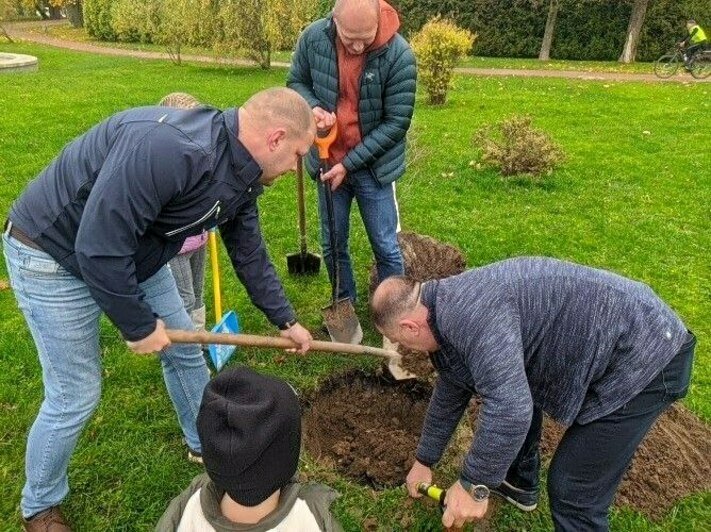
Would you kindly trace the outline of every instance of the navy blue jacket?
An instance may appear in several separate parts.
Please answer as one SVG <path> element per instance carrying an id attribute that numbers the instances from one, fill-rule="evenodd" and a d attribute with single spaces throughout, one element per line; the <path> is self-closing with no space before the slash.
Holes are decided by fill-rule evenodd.
<path id="1" fill-rule="evenodd" d="M 87 284 L 95 300 L 127 340 L 140 340 L 154 331 L 156 319 L 137 285 L 153 275 L 179 251 L 185 238 L 218 225 L 235 270 L 254 304 L 262 310 L 273 324 L 280 325 L 295 317 L 270 260 L 261 234 L 256 199 L 264 190 L 259 181 L 262 170 L 238 139 L 238 114 L 234 108 L 224 112 L 208 107 L 186 110 L 163 107 L 143 107 L 115 114 L 73 141 L 30 183 L 11 209 L 10 220 L 64 267 Z"/>

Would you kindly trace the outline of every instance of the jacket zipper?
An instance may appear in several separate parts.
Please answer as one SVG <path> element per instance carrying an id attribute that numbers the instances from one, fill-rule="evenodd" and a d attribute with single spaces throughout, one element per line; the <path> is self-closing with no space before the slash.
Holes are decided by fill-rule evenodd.
<path id="1" fill-rule="evenodd" d="M 220 206 L 220 201 L 218 200 L 212 208 L 204 215 L 198 220 L 187 225 L 171 231 L 166 232 L 166 236 L 172 236 L 176 234 L 189 229 L 204 222 L 214 214 L 216 213 L 219 218 Z"/>

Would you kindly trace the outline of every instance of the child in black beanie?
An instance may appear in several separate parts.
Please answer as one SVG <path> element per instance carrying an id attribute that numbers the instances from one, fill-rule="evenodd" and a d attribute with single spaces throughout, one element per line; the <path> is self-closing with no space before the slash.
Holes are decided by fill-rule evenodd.
<path id="1" fill-rule="evenodd" d="M 197 421 L 206 473 L 198 476 L 184 492 L 173 500 L 157 525 L 157 531 L 199 532 L 262 531 L 338 531 L 342 528 L 330 513 L 329 506 L 339 494 L 325 485 L 299 484 L 294 477 L 297 471 L 301 440 L 300 406 L 295 391 L 284 381 L 257 373 L 246 367 L 221 372 L 205 389 Z"/>

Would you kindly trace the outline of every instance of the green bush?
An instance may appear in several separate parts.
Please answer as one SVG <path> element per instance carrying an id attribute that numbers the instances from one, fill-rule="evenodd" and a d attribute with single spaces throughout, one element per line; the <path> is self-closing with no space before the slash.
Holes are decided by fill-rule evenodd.
<path id="1" fill-rule="evenodd" d="M 417 59 L 419 79 L 428 94 L 429 103 L 437 105 L 445 103 L 447 94 L 452 85 L 453 71 L 458 61 L 471 50 L 476 36 L 467 30 L 457 27 L 453 22 L 437 17 L 424 25 L 420 31 L 412 37 L 411 44 Z"/>
<path id="2" fill-rule="evenodd" d="M 498 169 L 502 176 L 510 176 L 527 175 L 533 177 L 540 177 L 550 173 L 564 158 L 563 152 L 550 138 L 545 132 L 534 127 L 530 116 L 513 116 L 499 123 L 483 127 L 475 133 L 473 140 L 474 147 L 481 151 L 481 161 Z"/>
<path id="3" fill-rule="evenodd" d="M 115 41 L 117 37 L 112 25 L 112 7 L 116 0 L 84 0 L 83 5 L 84 25 L 88 34 L 100 40 Z"/>
<path id="4" fill-rule="evenodd" d="M 111 23 L 113 31 L 118 41 L 150 43 L 154 41 L 157 26 L 159 22 L 158 17 L 161 8 L 162 0 L 115 0 L 112 10 L 112 21 Z"/>

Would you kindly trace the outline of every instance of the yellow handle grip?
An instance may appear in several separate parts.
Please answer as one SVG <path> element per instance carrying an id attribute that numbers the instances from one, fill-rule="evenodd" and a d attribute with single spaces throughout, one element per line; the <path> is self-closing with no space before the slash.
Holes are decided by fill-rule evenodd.
<path id="1" fill-rule="evenodd" d="M 433 484 L 422 483 L 418 485 L 418 492 L 440 503 L 443 507 L 447 491 Z"/>

